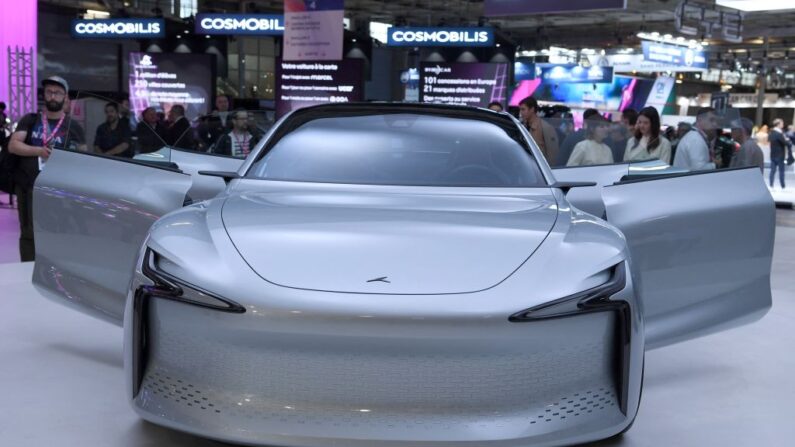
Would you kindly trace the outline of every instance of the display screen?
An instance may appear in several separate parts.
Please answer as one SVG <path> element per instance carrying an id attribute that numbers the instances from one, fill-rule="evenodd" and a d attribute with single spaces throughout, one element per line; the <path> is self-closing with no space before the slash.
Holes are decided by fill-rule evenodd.
<path id="1" fill-rule="evenodd" d="M 655 81 L 623 76 L 613 76 L 612 83 L 578 83 L 560 82 L 550 79 L 529 79 L 533 68 L 527 63 L 528 67 L 519 67 L 524 63 L 517 62 L 515 69 L 516 79 L 509 102 L 510 106 L 518 106 L 520 101 L 526 97 L 531 96 L 540 101 L 554 102 L 565 104 L 573 108 L 597 108 L 601 110 L 614 110 L 619 111 L 629 107 L 639 110 L 644 106 Z M 526 73 L 525 77 L 519 74 Z"/>
<path id="2" fill-rule="evenodd" d="M 487 107 L 490 102 L 497 101 L 504 105 L 507 97 L 508 75 L 508 63 L 448 63 L 422 62 L 420 69 L 420 102 L 451 104 L 460 104 L 478 107 Z"/>
<path id="3" fill-rule="evenodd" d="M 345 59 L 340 61 L 299 62 L 295 61 L 277 61 L 276 74 L 277 78 L 276 93 L 276 115 L 281 116 L 293 110 L 319 104 L 364 101 L 364 78 L 363 61 L 359 59 Z"/>
<path id="4" fill-rule="evenodd" d="M 204 54 L 130 53 L 129 88 L 131 105 L 137 117 L 146 107 L 153 106 L 166 112 L 174 105 L 179 104 L 185 107 L 185 116 L 190 120 L 210 112 L 210 99 L 214 94 L 213 55 Z"/>

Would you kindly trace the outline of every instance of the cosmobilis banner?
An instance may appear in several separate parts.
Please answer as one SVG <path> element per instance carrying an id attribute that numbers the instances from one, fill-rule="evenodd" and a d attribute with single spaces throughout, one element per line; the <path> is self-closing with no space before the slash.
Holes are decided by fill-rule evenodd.
<path id="1" fill-rule="evenodd" d="M 90 39 L 118 39 L 141 38 L 163 38 L 165 35 L 165 23 L 163 19 L 126 18 L 128 19 L 76 19 L 71 22 L 71 33 L 73 38 Z"/>
<path id="2" fill-rule="evenodd" d="M 284 15 L 278 14 L 217 14 L 199 13 L 195 19 L 195 31 L 197 34 L 214 35 L 282 35 L 284 32 Z"/>
<path id="3" fill-rule="evenodd" d="M 461 46 L 473 47 L 488 46 L 494 46 L 494 28 L 482 27 L 465 27 L 461 28 L 449 27 L 442 28 L 414 27 L 391 27 L 388 32 L 387 41 L 387 46 L 399 46 L 418 47 L 425 46 L 438 47 Z"/>

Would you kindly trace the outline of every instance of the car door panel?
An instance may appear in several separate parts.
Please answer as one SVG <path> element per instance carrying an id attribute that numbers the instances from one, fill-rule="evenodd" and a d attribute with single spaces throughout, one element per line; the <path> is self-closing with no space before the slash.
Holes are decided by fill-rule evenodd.
<path id="1" fill-rule="evenodd" d="M 603 188 L 607 220 L 622 230 L 626 237 L 644 309 L 647 348 L 663 346 L 745 323 L 760 317 L 771 307 L 770 275 L 775 226 L 775 210 L 773 201 L 757 169 L 747 169 L 705 172 L 621 183 Z"/>
<path id="2" fill-rule="evenodd" d="M 135 158 L 144 161 L 156 161 L 167 160 L 174 164 L 182 171 L 191 176 L 192 184 L 188 194 L 192 201 L 199 201 L 213 198 L 225 190 L 226 184 L 222 178 L 200 175 L 198 171 L 228 171 L 235 172 L 239 170 L 245 160 L 227 156 L 194 151 L 165 147 L 156 152 L 137 155 Z"/>
<path id="3" fill-rule="evenodd" d="M 32 282 L 45 296 L 65 303 L 82 311 L 120 325 L 122 320 L 124 305 L 136 258 L 150 226 L 162 215 L 182 206 L 191 183 L 190 176 L 177 171 L 110 157 L 66 151 L 54 151 L 36 181 L 33 202 L 34 231 L 36 244 L 36 260 Z"/>
<path id="4" fill-rule="evenodd" d="M 621 163 L 619 164 L 590 166 L 562 167 L 552 169 L 555 179 L 560 182 L 596 182 L 597 186 L 573 188 L 569 191 L 566 198 L 575 207 L 598 217 L 602 217 L 604 213 L 604 205 L 601 192 L 603 187 L 619 181 L 628 174 L 629 163 Z"/>

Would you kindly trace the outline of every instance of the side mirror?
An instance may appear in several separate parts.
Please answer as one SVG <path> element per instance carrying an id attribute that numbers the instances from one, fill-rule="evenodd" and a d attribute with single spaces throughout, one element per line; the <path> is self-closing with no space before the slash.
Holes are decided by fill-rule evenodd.
<path id="1" fill-rule="evenodd" d="M 571 188 L 580 187 L 592 187 L 598 184 L 595 182 L 557 182 L 550 187 L 557 188 L 561 189 L 564 195 L 568 193 Z"/>
<path id="2" fill-rule="evenodd" d="M 220 177 L 224 179 L 227 184 L 232 180 L 241 178 L 237 172 L 231 171 L 198 171 L 198 175 L 204 175 L 209 176 Z"/>

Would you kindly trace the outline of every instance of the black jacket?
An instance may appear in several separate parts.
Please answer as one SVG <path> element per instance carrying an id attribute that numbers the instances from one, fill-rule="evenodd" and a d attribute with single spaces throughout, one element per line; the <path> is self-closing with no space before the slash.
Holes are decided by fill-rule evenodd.
<path id="1" fill-rule="evenodd" d="M 193 150 L 196 150 L 196 142 L 193 131 L 189 121 L 185 117 L 181 117 L 174 123 L 165 130 L 165 140 L 169 146 Z"/>
<path id="2" fill-rule="evenodd" d="M 786 137 L 783 133 L 776 130 L 771 130 L 768 137 L 770 145 L 770 159 L 785 159 L 787 152 L 787 148 L 790 144 Z"/>

